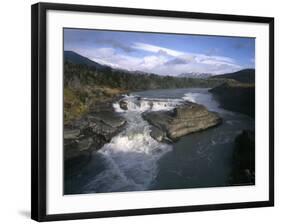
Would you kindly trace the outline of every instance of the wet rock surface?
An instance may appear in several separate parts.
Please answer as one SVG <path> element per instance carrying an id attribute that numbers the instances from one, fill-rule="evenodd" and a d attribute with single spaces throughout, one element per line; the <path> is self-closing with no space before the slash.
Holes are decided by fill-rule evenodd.
<path id="1" fill-rule="evenodd" d="M 114 112 L 109 110 L 105 111 L 93 112 L 82 118 L 73 122 L 72 124 L 64 127 L 64 160 L 72 164 L 72 161 L 76 161 L 80 158 L 85 160 L 85 156 L 89 156 L 92 152 L 97 150 L 101 148 L 105 144 L 111 140 L 111 138 L 121 131 L 126 122 L 125 119 Z"/>
<path id="2" fill-rule="evenodd" d="M 250 130 L 244 130 L 236 137 L 235 142 L 235 147 L 233 157 L 233 165 L 234 165 L 232 174 L 232 178 L 231 183 L 234 185 L 238 185 L 245 184 L 243 185 L 255 184 L 255 132 Z"/>
<path id="3" fill-rule="evenodd" d="M 217 113 L 208 111 L 205 106 L 190 102 L 186 102 L 185 104 L 181 105 L 170 111 L 165 111 L 149 112 L 143 113 L 143 118 L 150 123 L 153 127 L 151 131 L 151 136 L 155 139 L 159 141 L 165 141 L 169 139 L 175 141 L 181 137 L 188 134 L 204 130 L 208 128 L 213 127 L 220 124 L 222 120 Z"/>
<path id="4" fill-rule="evenodd" d="M 254 84 L 244 84 L 233 82 L 235 83 L 225 83 L 210 90 L 209 91 L 214 94 L 216 98 L 220 103 L 222 108 L 233 111 L 245 114 L 254 118 L 255 116 L 255 88 Z"/>
<path id="5" fill-rule="evenodd" d="M 124 110 L 128 110 L 128 103 L 124 100 L 120 100 L 119 103 L 120 108 Z"/>

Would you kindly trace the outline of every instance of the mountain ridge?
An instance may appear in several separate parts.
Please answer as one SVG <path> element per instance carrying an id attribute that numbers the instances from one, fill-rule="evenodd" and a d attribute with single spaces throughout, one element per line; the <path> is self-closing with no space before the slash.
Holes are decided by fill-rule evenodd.
<path id="1" fill-rule="evenodd" d="M 104 65 L 103 65 L 92 60 L 77 53 L 73 51 L 67 50 L 68 51 L 64 51 L 64 60 L 71 63 L 75 64 L 79 64 L 87 66 L 91 68 L 96 68 L 94 69 L 101 70 L 111 68 L 110 66 Z"/>
<path id="2" fill-rule="evenodd" d="M 74 51 L 69 50 L 65 50 L 67 51 L 64 51 L 64 57 L 65 61 L 75 64 L 85 65 L 86 66 L 90 68 L 93 68 L 97 70 L 107 70 L 105 69 L 112 70 L 123 71 L 127 73 L 129 73 L 133 75 L 151 75 L 151 74 L 160 76 L 162 76 L 158 74 L 141 71 L 138 70 L 132 71 L 125 69 L 118 68 L 112 67 L 108 65 L 104 65 L 97 62 L 79 54 Z M 182 73 L 173 77 L 184 78 L 206 79 L 211 78 L 209 79 L 215 78 L 213 79 L 220 78 L 233 79 L 237 81 L 244 82 L 250 82 L 250 83 L 254 82 L 255 69 L 243 69 L 236 72 L 217 75 L 212 75 L 211 73 L 207 73 L 191 72 Z"/>
<path id="3" fill-rule="evenodd" d="M 212 76 L 211 78 L 220 78 L 233 79 L 240 82 L 245 83 L 254 83 L 255 81 L 255 69 L 244 69 L 236 72 L 230 73 L 219 75 Z"/>

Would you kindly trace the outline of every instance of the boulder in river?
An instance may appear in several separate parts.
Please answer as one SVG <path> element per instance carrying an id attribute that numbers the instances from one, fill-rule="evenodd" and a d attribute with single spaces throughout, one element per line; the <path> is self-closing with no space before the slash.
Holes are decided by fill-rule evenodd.
<path id="1" fill-rule="evenodd" d="M 205 106 L 190 102 L 184 102 L 186 103 L 177 107 L 171 111 L 155 111 L 143 113 L 143 118 L 147 121 L 154 127 L 151 131 L 151 136 L 157 140 L 163 141 L 169 139 L 174 141 L 185 135 L 196 132 L 204 130 L 208 128 L 213 127 L 220 124 L 222 120 L 217 113 L 208 111 Z M 161 135 L 158 133 L 162 133 Z"/>
<path id="2" fill-rule="evenodd" d="M 128 110 L 128 103 L 124 100 L 120 100 L 119 103 L 120 108 L 124 110 Z"/>
<path id="3" fill-rule="evenodd" d="M 166 133 L 160 129 L 154 126 L 151 127 L 151 131 L 150 133 L 151 137 L 160 142 L 164 141 L 165 137 L 166 137 Z"/>

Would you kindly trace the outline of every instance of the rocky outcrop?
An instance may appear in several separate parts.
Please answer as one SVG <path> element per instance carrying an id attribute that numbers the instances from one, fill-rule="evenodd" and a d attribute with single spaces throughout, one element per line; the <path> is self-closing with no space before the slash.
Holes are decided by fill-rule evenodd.
<path id="1" fill-rule="evenodd" d="M 73 159 L 77 159 L 79 157 L 83 157 L 90 154 L 93 151 L 100 149 L 103 145 L 111 140 L 111 138 L 121 131 L 126 122 L 124 118 L 111 111 L 105 111 L 99 112 L 91 113 L 81 119 L 75 121 L 70 125 L 65 126 L 64 131 L 64 157 L 65 161 L 69 161 Z"/>
<path id="2" fill-rule="evenodd" d="M 210 90 L 209 91 L 214 94 L 218 101 L 219 101 L 222 108 L 233 111 L 243 113 L 252 117 L 255 117 L 255 88 L 254 84 L 247 84 L 236 82 L 228 82 L 214 88 Z"/>
<path id="3" fill-rule="evenodd" d="M 151 136 L 155 139 L 159 141 L 165 141 L 170 140 L 175 141 L 181 137 L 188 134 L 204 130 L 208 128 L 213 127 L 221 123 L 222 119 L 216 113 L 208 111 L 204 106 L 194 103 L 190 102 L 186 102 L 186 103 L 177 107 L 171 111 L 159 111 L 143 113 L 143 118 L 150 123 L 153 127 L 151 130 Z"/>
<path id="4" fill-rule="evenodd" d="M 255 184 L 255 133 L 252 131 L 248 130 L 244 130 L 236 137 L 235 142 L 235 147 L 233 157 L 233 165 L 234 165 L 232 174 L 232 178 L 231 182 L 233 185 L 250 184 Z"/>
<path id="5" fill-rule="evenodd" d="M 120 100 L 119 103 L 120 108 L 124 110 L 128 110 L 128 103 L 124 100 Z"/>

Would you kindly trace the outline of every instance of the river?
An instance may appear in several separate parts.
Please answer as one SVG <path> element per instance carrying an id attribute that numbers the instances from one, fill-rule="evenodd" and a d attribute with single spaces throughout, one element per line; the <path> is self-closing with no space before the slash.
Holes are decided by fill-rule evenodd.
<path id="1" fill-rule="evenodd" d="M 232 158 L 235 137 L 244 129 L 254 130 L 255 126 L 254 120 L 248 116 L 241 114 L 221 109 L 218 103 L 208 89 L 198 88 L 188 88 L 186 89 L 178 89 L 152 90 L 132 93 L 123 97 L 128 103 L 128 110 L 121 109 L 118 103 L 113 104 L 115 111 L 126 118 L 127 124 L 124 130 L 112 139 L 99 150 L 93 153 L 90 162 L 75 176 L 65 182 L 68 192 L 75 193 L 96 193 L 115 192 L 172 189 L 203 187 L 211 187 L 228 186 L 233 165 Z M 175 143 L 171 144 L 161 143 L 153 139 L 150 135 L 150 125 L 142 118 L 141 114 L 146 111 L 170 110 L 187 100 L 206 106 L 208 110 L 217 112 L 223 119 L 223 123 L 216 127 L 200 132 L 185 136 Z"/>

